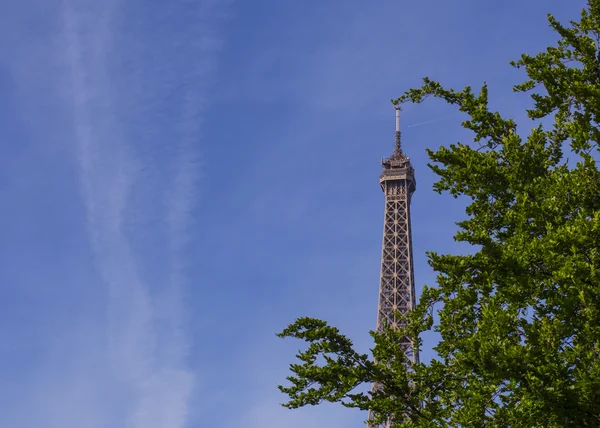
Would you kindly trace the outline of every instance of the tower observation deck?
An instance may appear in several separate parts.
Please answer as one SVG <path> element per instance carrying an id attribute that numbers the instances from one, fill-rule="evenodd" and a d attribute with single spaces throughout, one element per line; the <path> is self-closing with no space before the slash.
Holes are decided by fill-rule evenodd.
<path id="1" fill-rule="evenodd" d="M 400 107 L 395 105 L 396 116 L 395 149 L 390 157 L 381 160 L 383 169 L 379 179 L 381 187 L 384 193 L 385 201 L 381 267 L 377 320 L 377 330 L 382 331 L 386 325 L 394 329 L 403 328 L 403 321 L 396 317 L 396 312 L 403 314 L 412 309 L 416 305 L 415 293 L 411 230 L 410 204 L 412 195 L 416 189 L 416 182 L 413 168 L 408 157 L 404 154 L 401 148 L 400 117 Z M 414 341 L 409 337 L 403 337 L 399 345 L 411 363 L 418 363 L 419 359 L 418 352 L 414 347 Z M 372 389 L 377 389 L 378 385 L 374 384 Z M 383 427 L 387 428 L 391 425 L 387 423 Z"/>

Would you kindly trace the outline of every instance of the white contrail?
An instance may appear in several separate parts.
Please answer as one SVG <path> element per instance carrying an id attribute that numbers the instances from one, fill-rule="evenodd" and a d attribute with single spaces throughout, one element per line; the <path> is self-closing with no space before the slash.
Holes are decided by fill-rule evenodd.
<path id="1" fill-rule="evenodd" d="M 439 118 L 427 121 L 417 123 L 413 124 L 407 126 L 407 128 L 415 127 L 424 125 L 438 122 L 443 120 L 449 117 L 450 116 L 444 116 Z"/>
<path id="2" fill-rule="evenodd" d="M 83 194 L 87 215 L 88 232 L 100 274 L 109 291 L 108 325 L 109 352 L 113 373 L 131 392 L 134 402 L 129 408 L 129 419 L 123 424 L 136 428 L 181 428 L 186 424 L 189 400 L 195 378 L 185 362 L 190 341 L 185 329 L 183 294 L 185 283 L 183 251 L 188 237 L 199 167 L 196 145 L 199 137 L 201 110 L 205 102 L 203 94 L 214 60 L 212 51 L 220 44 L 213 35 L 212 0 L 199 1 L 193 7 L 207 23 L 202 34 L 194 33 L 190 44 L 192 52 L 184 52 L 179 63 L 158 58 L 152 65 L 156 70 L 139 63 L 134 71 L 137 86 L 128 88 L 127 94 L 114 90 L 113 57 L 133 57 L 113 27 L 123 3 L 94 2 L 90 0 L 64 0 L 65 46 L 69 59 L 72 86 L 73 108 Z M 173 118 L 174 138 L 169 137 L 168 146 L 176 151 L 171 163 L 159 156 L 157 161 L 172 167 L 159 177 L 162 187 L 153 182 L 150 161 L 140 156 L 127 136 L 135 132 L 122 122 L 125 112 L 135 119 L 136 109 L 145 122 L 143 128 L 152 130 L 153 124 L 145 115 L 150 113 L 147 106 L 165 102 L 159 95 L 172 91 L 172 75 L 187 85 L 179 110 L 181 115 Z M 165 262 L 166 283 L 152 285 L 144 275 L 143 257 L 135 253 L 133 238 L 137 220 L 133 212 L 164 212 L 165 230 L 158 231 L 166 236 Z M 149 87 L 155 92 L 148 94 L 144 87 Z"/>
<path id="3" fill-rule="evenodd" d="M 65 4 L 64 13 L 66 48 L 69 57 L 73 86 L 73 112 L 81 172 L 82 187 L 88 221 L 88 231 L 100 274 L 107 285 L 110 298 L 108 312 L 109 353 L 114 373 L 118 379 L 134 384 L 149 375 L 152 369 L 152 354 L 155 340 L 152 328 L 153 313 L 148 289 L 140 278 L 136 261 L 132 254 L 125 228 L 125 216 L 132 183 L 138 170 L 137 161 L 125 142 L 111 106 L 110 87 L 107 68 L 107 52 L 111 45 L 110 21 L 113 10 L 107 2 L 97 11 L 90 4 Z"/>

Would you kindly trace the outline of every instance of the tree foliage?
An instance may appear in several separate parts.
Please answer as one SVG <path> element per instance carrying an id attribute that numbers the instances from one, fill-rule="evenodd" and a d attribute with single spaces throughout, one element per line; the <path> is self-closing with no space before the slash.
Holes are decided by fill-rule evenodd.
<path id="1" fill-rule="evenodd" d="M 459 223 L 455 240 L 472 244 L 477 250 L 473 255 L 428 254 L 429 263 L 438 274 L 435 287 L 425 287 L 416 308 L 407 315 L 407 331 L 370 332 L 374 339 L 373 356 L 357 354 L 349 339 L 323 321 L 302 317 L 278 335 L 308 341 L 308 349 L 298 354 L 299 363 L 291 365 L 290 385 L 278 387 L 290 398 L 285 407 L 294 408 L 328 401 L 375 412 L 379 422 L 390 419 L 397 425 L 420 427 L 456 426 L 467 427 L 600 427 L 600 175 L 597 160 L 600 138 L 600 0 L 589 0 L 578 21 L 565 26 L 549 15 L 549 24 L 560 36 L 559 43 L 534 56 L 524 55 L 512 65 L 525 71 L 528 79 L 513 90 L 530 93 L 534 106 L 526 112 L 531 119 L 554 118 L 551 127 L 536 126 L 525 137 L 518 134 L 516 122 L 488 109 L 488 90 L 485 84 L 477 94 L 469 87 L 457 92 L 426 78 L 421 88 L 408 90 L 393 103 L 419 103 L 429 96 L 443 99 L 469 116 L 462 126 L 475 132 L 474 144 L 459 143 L 428 152 L 432 162 L 429 166 L 440 178 L 433 189 L 468 199 L 467 219 Z M 415 337 L 432 328 L 441 335 L 434 360 L 407 368 L 407 362 L 396 344 L 405 332 Z M 372 394 L 356 392 L 358 386 L 378 382 L 382 387 Z M 574 159 L 576 164 L 568 164 L 567 155 Z"/>

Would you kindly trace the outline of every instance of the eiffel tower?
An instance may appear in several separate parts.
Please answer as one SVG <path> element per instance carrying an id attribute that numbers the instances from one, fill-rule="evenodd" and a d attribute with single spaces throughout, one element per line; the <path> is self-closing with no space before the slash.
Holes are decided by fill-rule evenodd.
<path id="1" fill-rule="evenodd" d="M 403 322 L 395 316 L 396 311 L 403 314 L 412 309 L 416 303 L 415 294 L 411 231 L 410 203 L 412 195 L 416 189 L 416 182 L 410 160 L 402 151 L 401 146 L 400 119 L 400 106 L 395 106 L 396 119 L 395 146 L 394 152 L 390 157 L 382 159 L 383 170 L 380 176 L 380 184 L 385 196 L 385 208 L 380 281 L 377 322 L 377 330 L 382 331 L 386 325 L 396 329 L 403 326 Z M 407 357 L 413 364 L 419 361 L 418 350 L 414 348 L 414 343 L 410 337 L 404 337 L 399 344 Z M 381 426 L 387 428 L 391 426 L 389 422 Z M 375 390 L 379 387 L 375 383 L 371 389 Z M 367 427 L 375 427 L 369 422 Z M 373 414 L 369 414 L 370 422 Z"/>

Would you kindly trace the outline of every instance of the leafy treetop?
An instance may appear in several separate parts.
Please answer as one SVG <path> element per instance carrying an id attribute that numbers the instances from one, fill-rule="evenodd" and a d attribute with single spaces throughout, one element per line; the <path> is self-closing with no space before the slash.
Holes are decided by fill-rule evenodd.
<path id="1" fill-rule="evenodd" d="M 485 83 L 477 95 L 468 86 L 458 93 L 426 78 L 421 88 L 408 90 L 393 103 L 419 103 L 429 96 L 440 98 L 470 117 L 462 125 L 475 133 L 473 145 L 459 143 L 428 152 L 433 164 L 428 165 L 440 178 L 433 189 L 469 199 L 468 218 L 460 223 L 455 239 L 477 246 L 473 255 L 428 254 L 429 263 L 438 274 L 436 287 L 424 287 L 418 306 L 408 314 L 406 331 L 370 332 L 375 341 L 371 356 L 356 353 L 350 340 L 323 321 L 302 317 L 279 334 L 283 337 L 294 337 L 308 342 L 308 349 L 298 353 L 299 363 L 291 365 L 290 385 L 278 387 L 290 398 L 285 407 L 294 408 L 328 401 L 375 412 L 378 422 L 389 421 L 409 427 L 596 427 L 600 426 L 600 176 L 597 160 L 600 138 L 600 0 L 589 0 L 579 19 L 566 27 L 549 14 L 549 24 L 560 36 L 559 43 L 534 56 L 524 55 L 511 65 L 525 70 L 528 79 L 513 90 L 530 93 L 534 106 L 526 112 L 531 119 L 554 118 L 551 128 L 538 125 L 525 138 L 518 134 L 516 122 L 488 109 L 488 89 Z M 420 333 L 429 330 L 440 332 L 441 340 L 435 348 L 438 356 L 430 362 L 410 365 L 397 345 L 399 338 L 409 333 L 421 347 Z M 358 386 L 375 382 L 382 387 L 371 394 L 356 392 Z M 564 151 L 567 147 L 577 162 L 569 168 Z"/>

